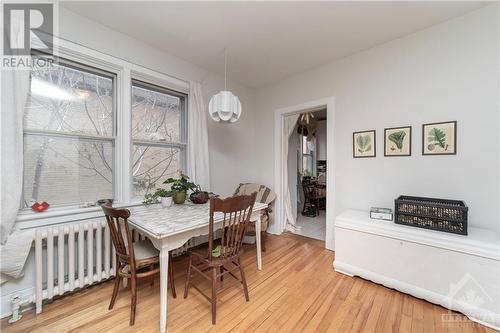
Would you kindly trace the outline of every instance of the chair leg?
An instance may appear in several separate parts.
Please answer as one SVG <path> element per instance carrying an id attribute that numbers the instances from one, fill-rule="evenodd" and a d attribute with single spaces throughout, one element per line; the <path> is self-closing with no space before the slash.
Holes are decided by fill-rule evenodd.
<path id="1" fill-rule="evenodd" d="M 244 272 L 240 259 L 238 257 L 238 262 L 237 260 L 239 271 L 240 269 L 241 281 L 243 287 L 245 298 L 248 303 L 249 299 L 247 284 Z"/>
<path id="2" fill-rule="evenodd" d="M 264 252 L 266 251 L 266 247 L 267 233 L 266 231 L 261 231 L 261 243 L 262 251 Z"/>
<path id="3" fill-rule="evenodd" d="M 113 291 L 112 296 L 109 307 L 107 308 L 110 310 L 112 309 L 115 303 L 120 286 L 120 284 L 122 279 L 119 275 L 120 267 L 119 261 L 117 256 L 116 260 L 117 264 L 116 263 L 115 275 L 115 279 Z"/>
<path id="4" fill-rule="evenodd" d="M 136 305 L 137 301 L 137 279 L 134 273 L 132 273 L 132 275 L 130 279 L 131 301 L 130 325 L 131 326 L 133 326 L 135 322 Z"/>
<path id="5" fill-rule="evenodd" d="M 168 275 L 169 283 L 173 297 L 174 298 L 176 298 L 176 293 L 175 284 L 173 267 L 172 262 L 172 256 L 170 251 L 169 254 L 169 270 Z"/>
<path id="6" fill-rule="evenodd" d="M 120 286 L 121 281 L 122 279 L 120 276 L 116 275 L 115 278 L 114 286 L 112 296 L 108 309 L 111 310 L 113 307 L 115 303 Z"/>
<path id="7" fill-rule="evenodd" d="M 222 283 L 223 279 L 224 267 L 222 266 L 220 266 L 220 280 Z"/>
<path id="8" fill-rule="evenodd" d="M 184 294 L 184 298 L 187 298 L 190 285 L 191 281 L 190 282 L 191 276 L 191 274 L 192 258 L 190 254 L 189 258 L 187 274 L 186 279 Z"/>
<path id="9" fill-rule="evenodd" d="M 212 291 L 211 304 L 212 320 L 212 324 L 215 325 L 216 323 L 216 306 L 217 298 L 216 300 L 217 294 L 217 267 L 212 268 Z"/>

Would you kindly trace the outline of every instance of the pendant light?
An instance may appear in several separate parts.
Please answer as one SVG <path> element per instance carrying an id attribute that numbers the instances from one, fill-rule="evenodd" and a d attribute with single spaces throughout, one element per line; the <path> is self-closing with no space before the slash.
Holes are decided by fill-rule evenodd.
<path id="1" fill-rule="evenodd" d="M 209 103 L 209 113 L 212 119 L 218 122 L 227 122 L 232 123 L 236 122 L 239 118 L 241 114 L 241 104 L 239 98 L 231 92 L 227 90 L 227 52 L 225 48 L 224 53 L 225 57 L 224 62 L 225 67 L 224 70 L 224 77 L 225 79 L 224 90 L 219 92 L 218 94 L 212 96 Z"/>

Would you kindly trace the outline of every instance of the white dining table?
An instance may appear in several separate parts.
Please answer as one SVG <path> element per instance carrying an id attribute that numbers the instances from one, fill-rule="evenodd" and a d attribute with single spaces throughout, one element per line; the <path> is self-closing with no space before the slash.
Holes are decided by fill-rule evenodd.
<path id="1" fill-rule="evenodd" d="M 185 244 L 190 238 L 208 234 L 209 220 L 209 204 L 194 204 L 187 201 L 184 205 L 175 205 L 165 208 L 159 204 L 140 206 L 130 208 L 131 214 L 129 221 L 131 225 L 149 238 L 153 244 L 160 252 L 160 333 L 166 332 L 167 328 L 168 282 L 168 263 L 169 251 L 176 249 Z M 257 252 L 257 265 L 259 270 L 262 270 L 261 240 L 261 224 L 259 211 L 266 209 L 269 205 L 256 202 L 253 208 L 253 212 L 251 220 L 255 222 L 256 246 Z M 214 230 L 220 229 L 223 218 L 223 213 L 216 213 L 214 216 Z"/>

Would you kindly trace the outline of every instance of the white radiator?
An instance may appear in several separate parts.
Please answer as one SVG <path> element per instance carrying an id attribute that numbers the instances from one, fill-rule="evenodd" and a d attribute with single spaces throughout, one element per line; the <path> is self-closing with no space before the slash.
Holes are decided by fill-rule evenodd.
<path id="1" fill-rule="evenodd" d="M 111 241 L 110 234 L 106 221 L 91 221 L 38 229 L 35 238 L 35 263 L 36 273 L 35 292 L 36 314 L 40 313 L 42 309 L 42 301 L 46 299 L 50 300 L 55 296 L 105 280 L 114 275 L 116 262 L 114 249 Z"/>
<path id="2" fill-rule="evenodd" d="M 42 313 L 42 300 L 50 300 L 56 296 L 106 280 L 115 275 L 116 260 L 115 251 L 112 243 L 108 226 L 105 219 L 101 219 L 38 229 L 35 235 L 35 262 L 36 270 L 35 295 L 30 299 L 36 303 L 36 314 Z M 186 252 L 188 248 L 197 245 L 196 239 L 191 239 L 181 247 L 172 251 L 173 256 L 179 256 Z M 139 240 L 147 238 L 134 230 L 133 235 L 134 240 Z"/>

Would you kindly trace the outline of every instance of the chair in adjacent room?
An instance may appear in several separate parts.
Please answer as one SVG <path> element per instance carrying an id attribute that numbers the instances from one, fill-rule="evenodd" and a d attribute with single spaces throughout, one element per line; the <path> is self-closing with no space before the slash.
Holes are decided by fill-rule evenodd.
<path id="1" fill-rule="evenodd" d="M 303 182 L 302 185 L 304 196 L 304 201 L 302 213 L 303 216 L 311 217 L 315 217 L 319 215 L 320 199 L 318 195 L 317 187 L 315 183 L 309 182 Z"/>

